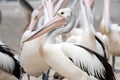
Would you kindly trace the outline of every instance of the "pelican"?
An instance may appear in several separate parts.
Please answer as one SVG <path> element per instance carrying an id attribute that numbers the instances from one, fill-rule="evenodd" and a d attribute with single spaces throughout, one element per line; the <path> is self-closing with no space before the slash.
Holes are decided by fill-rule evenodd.
<path id="1" fill-rule="evenodd" d="M 22 47 L 20 59 L 21 64 L 24 68 L 26 72 L 30 75 L 37 77 L 38 77 L 49 68 L 49 67 L 46 63 L 42 58 L 40 54 L 41 53 L 40 46 L 41 48 L 41 44 L 39 43 L 42 39 L 44 36 L 43 34 L 43 36 L 38 38 L 31 41 L 25 42 L 22 44 Z M 36 27 L 37 26 L 38 28 L 42 28 L 36 25 L 41 25 L 43 24 L 38 24 L 42 21 L 38 22 L 40 16 L 40 12 L 38 10 L 34 10 L 31 16 L 31 22 L 30 22 L 28 27 L 27 25 L 26 31 L 25 31 L 21 40 L 22 41 L 27 38 L 27 37 L 31 35 L 30 33 L 33 31 L 33 33 L 35 29 L 36 30 L 35 26 Z M 48 6 L 53 7 L 50 5 L 46 5 L 45 5 L 44 9 L 45 9 L 44 11 L 45 15 L 45 19 L 44 23 L 46 23 L 49 17 L 53 17 L 49 15 L 48 15 L 47 11 L 52 9 L 48 9 L 46 11 L 46 6 L 48 7 L 47 8 L 49 7 Z M 32 58 L 31 62 L 30 59 L 30 58 Z"/>
<path id="2" fill-rule="evenodd" d="M 22 67 L 23 67 L 27 74 L 32 75 L 30 76 L 38 77 L 45 71 L 50 67 L 44 62 L 44 61 L 39 54 L 39 48 L 40 46 L 39 41 L 43 38 L 41 37 L 38 38 L 31 41 L 26 42 L 20 47 L 22 48 L 20 58 L 20 63 Z M 28 22 L 29 26 L 26 26 L 25 31 L 23 35 L 22 39 L 28 35 L 29 35 L 30 30 L 34 29 L 32 30 L 34 30 L 38 22 L 40 14 L 39 10 L 29 11 L 34 9 L 30 9 L 32 8 L 30 6 L 28 10 L 27 8 L 27 11 L 30 12 L 29 15 L 31 15 L 28 17 L 31 17 L 31 22 Z M 28 6 L 29 6 L 29 4 L 24 4 L 23 0 L 21 0 L 21 5 L 22 4 Z M 32 59 L 32 60 L 29 59 L 33 58 Z M 27 3 L 27 1 L 25 2 Z M 30 13 L 32 12 L 34 13 Z"/>
<path id="3" fill-rule="evenodd" d="M 11 49 L 1 41 L 0 42 L 0 69 L 9 74 L 14 76 L 15 77 L 20 80 L 22 80 L 22 76 L 24 72 L 22 67 L 20 65 L 17 57 L 16 56 L 18 55 L 14 55 L 12 51 L 14 50 Z"/>
<path id="4" fill-rule="evenodd" d="M 70 31 L 72 29 L 75 22 L 75 17 L 74 12 L 72 7 L 70 8 L 61 9 L 53 19 L 45 25 L 44 29 L 41 29 L 34 33 L 30 38 L 26 39 L 28 41 L 33 39 L 47 32 L 46 36 L 41 43 L 42 45 L 42 50 L 45 52 L 40 54 L 43 58 L 54 70 L 67 78 L 71 80 L 81 80 L 85 78 L 85 73 L 86 71 L 89 76 L 93 76 L 96 78 L 100 80 L 115 80 L 115 79 L 111 66 L 110 66 L 105 58 L 101 56 L 92 49 L 90 47 L 90 49 L 85 46 L 85 44 L 79 45 L 75 45 L 71 43 L 62 42 L 60 43 L 56 43 L 55 41 L 55 37 L 64 33 L 66 33 Z M 81 1 L 82 10 L 84 7 L 84 6 Z M 86 24 L 86 28 L 88 28 L 89 30 L 88 24 Z M 66 25 L 64 26 L 59 26 L 61 25 Z M 89 36 L 88 39 L 90 38 Z M 68 26 L 67 24 L 68 22 Z M 70 61 L 69 59 L 70 57 Z M 81 75 L 82 73 L 82 77 Z M 47 27 L 48 26 L 50 27 Z M 93 44 L 94 46 L 94 43 Z"/>
<path id="5" fill-rule="evenodd" d="M 120 41 L 119 43 L 120 37 L 119 39 L 120 33 L 119 35 L 120 31 L 120 28 L 118 24 L 111 24 L 110 18 L 110 14 L 109 10 L 110 2 L 109 0 L 104 0 L 104 4 L 103 17 L 101 21 L 100 30 L 103 34 L 104 34 L 109 38 L 110 52 L 113 56 L 120 56 Z M 113 59 L 113 70 L 114 68 L 114 64 L 115 62 L 113 57 Z"/>
<path id="6" fill-rule="evenodd" d="M 108 37 L 105 35 L 100 33 L 100 32 L 96 32 L 93 26 L 91 26 L 92 31 L 94 32 L 94 35 L 96 39 L 96 43 L 97 43 L 97 49 L 99 54 L 100 53 L 101 56 L 105 57 L 106 59 L 108 59 L 108 54 L 109 54 L 109 40 L 108 40 Z M 88 21 L 93 24 L 94 21 L 94 17 L 93 16 L 94 16 L 94 8 L 93 7 L 94 7 L 93 4 L 94 4 L 94 0 L 84 0 L 84 3 L 85 3 L 87 10 L 87 14 L 88 14 Z M 93 8 L 93 9 L 92 8 Z"/>
<path id="7" fill-rule="evenodd" d="M 95 31 L 94 27 L 92 25 L 91 27 L 92 31 L 90 32 L 93 32 L 93 35 L 91 35 L 97 39 L 91 40 L 92 41 L 95 43 L 96 43 L 97 47 L 96 51 L 94 48 L 94 50 L 99 53 L 101 53 L 99 54 L 107 59 L 108 57 L 109 48 L 107 47 L 109 47 L 108 40 L 107 36 L 103 35 L 100 33 Z M 85 36 L 83 34 L 87 33 L 83 30 L 87 30 L 84 28 L 86 23 L 84 23 L 85 21 L 84 22 L 80 13 L 81 19 L 82 20 L 81 23 L 80 28 L 75 28 L 72 30 L 73 31 L 69 33 L 71 37 L 70 36 L 67 40 L 67 42 L 71 42 L 76 44 L 80 44 L 81 40 L 82 37 L 80 36 Z M 93 4 L 93 0 L 84 0 L 85 5 L 86 5 L 88 17 L 89 22 L 93 24 L 93 16 L 92 18 L 93 15 L 91 9 L 91 5 Z M 90 43 L 88 44 L 92 45 L 92 43 Z M 90 35 L 92 34 L 88 34 L 86 35 Z M 83 41 L 86 40 L 85 38 Z M 93 48 L 91 47 L 90 47 L 88 48 Z M 85 14 L 84 12 L 83 14 Z M 76 33 L 73 33 L 74 32 Z M 71 34 L 72 33 L 74 34 Z"/>

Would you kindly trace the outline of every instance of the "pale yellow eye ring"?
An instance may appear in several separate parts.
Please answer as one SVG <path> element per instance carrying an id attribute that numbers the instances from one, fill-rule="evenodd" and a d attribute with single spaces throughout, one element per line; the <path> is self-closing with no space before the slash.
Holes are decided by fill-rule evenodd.
<path id="1" fill-rule="evenodd" d="M 39 19 L 39 16 L 37 14 L 34 18 L 34 20 Z"/>

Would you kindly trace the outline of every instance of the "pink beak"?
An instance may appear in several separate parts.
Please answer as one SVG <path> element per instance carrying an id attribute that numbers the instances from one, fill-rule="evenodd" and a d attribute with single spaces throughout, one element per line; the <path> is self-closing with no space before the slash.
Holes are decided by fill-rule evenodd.
<path id="1" fill-rule="evenodd" d="M 90 0 L 85 0 L 85 2 L 84 0 L 87 11 L 88 18 L 89 20 L 93 20 L 92 7 L 90 7 L 94 4 L 91 3 L 94 3 Z"/>
<path id="2" fill-rule="evenodd" d="M 48 32 L 53 30 L 54 29 L 63 25 L 67 25 L 68 23 L 65 18 L 59 15 L 56 15 L 56 16 L 52 18 L 49 22 L 42 26 L 44 27 L 38 30 L 36 30 L 36 32 L 32 35 L 30 36 L 32 37 L 30 37 L 24 42 L 32 40 Z"/>

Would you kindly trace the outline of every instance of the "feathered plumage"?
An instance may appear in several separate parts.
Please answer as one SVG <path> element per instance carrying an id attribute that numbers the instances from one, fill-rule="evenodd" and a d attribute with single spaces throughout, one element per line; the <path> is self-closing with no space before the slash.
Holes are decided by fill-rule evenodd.
<path id="1" fill-rule="evenodd" d="M 20 79 L 22 75 L 23 71 L 24 72 L 22 67 L 20 66 L 19 62 L 14 56 L 13 52 L 11 52 L 15 50 L 9 48 L 8 46 L 4 44 L 0 44 L 0 68 L 4 71 L 12 75 L 13 75 L 18 79 Z"/>
<path id="2" fill-rule="evenodd" d="M 102 74 L 105 76 L 101 76 L 97 75 L 100 73 L 96 73 L 95 76 L 96 77 L 100 80 L 116 80 L 113 72 L 112 69 L 111 65 L 107 62 L 106 58 L 103 57 L 97 53 L 92 50 L 89 49 L 81 45 L 76 45 L 84 49 L 90 53 L 96 56 L 100 61 L 103 65 L 105 69 L 104 73 Z M 85 68 L 84 71 L 86 71 L 88 73 Z M 88 75 L 90 75 L 89 73 Z"/>

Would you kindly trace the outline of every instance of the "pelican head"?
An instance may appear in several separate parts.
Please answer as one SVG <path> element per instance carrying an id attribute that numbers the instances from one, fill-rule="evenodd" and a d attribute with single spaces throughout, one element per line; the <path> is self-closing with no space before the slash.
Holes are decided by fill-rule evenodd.
<path id="1" fill-rule="evenodd" d="M 71 18 L 72 14 L 72 10 L 69 8 L 62 8 L 64 9 L 60 9 L 57 14 L 63 17 L 69 22 L 70 22 L 72 17 Z"/>
<path id="2" fill-rule="evenodd" d="M 73 16 L 72 9 L 68 8 L 62 8 L 64 9 L 60 9 L 56 15 L 55 17 L 54 17 L 44 25 L 43 24 L 43 28 L 36 30 L 36 32 L 35 32 L 30 36 L 32 37 L 27 38 L 29 39 L 24 40 L 24 42 L 35 39 L 36 38 L 50 31 L 52 31 L 52 30 L 64 25 L 64 26 L 68 24 L 68 21 L 69 23 L 72 18 L 71 16 Z"/>

